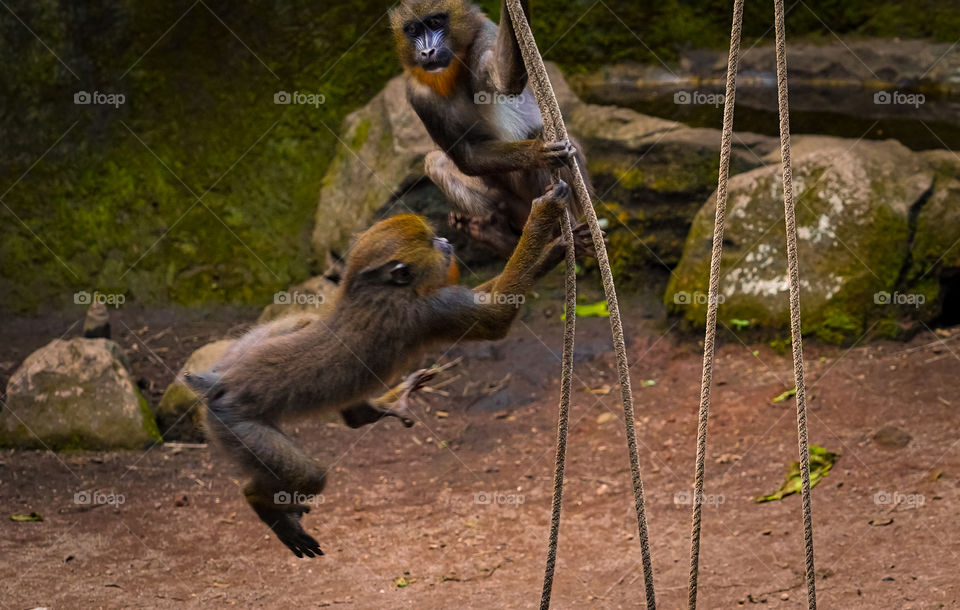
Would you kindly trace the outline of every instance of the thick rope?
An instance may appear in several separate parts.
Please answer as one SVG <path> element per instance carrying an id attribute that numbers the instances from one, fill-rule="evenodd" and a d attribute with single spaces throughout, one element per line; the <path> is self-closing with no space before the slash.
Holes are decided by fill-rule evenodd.
<path id="1" fill-rule="evenodd" d="M 577 290 L 576 279 L 576 252 L 572 231 L 572 221 L 567 210 L 561 218 L 561 234 L 566 244 L 565 259 L 565 310 L 560 391 L 560 401 L 558 413 L 554 482 L 551 516 L 551 523 L 546 561 L 544 582 L 541 597 L 541 610 L 549 609 L 555 570 L 561 520 L 566 451 L 574 365 L 575 331 Z M 552 120 L 544 120 L 543 135 L 547 141 L 556 141 L 557 127 Z M 541 108 L 541 114 L 547 117 L 545 100 L 541 98 L 537 101 Z M 554 170 L 553 175 L 554 182 L 561 179 L 561 170 Z"/>
<path id="2" fill-rule="evenodd" d="M 570 163 L 574 192 L 578 202 L 585 211 L 595 249 L 610 316 L 610 322 L 617 362 L 635 500 L 646 594 L 647 610 L 656 609 L 652 563 L 644 504 L 644 496 L 637 445 L 632 391 L 623 330 L 616 291 L 600 225 L 579 166 L 575 163 Z M 545 129 L 552 125 L 555 140 L 566 140 L 568 135 L 558 103 L 520 0 L 508 0 L 507 6 L 533 91 L 540 107 Z M 549 608 L 556 554 L 556 538 L 551 535 L 541 608 Z M 574 309 L 568 306 L 568 317 Z M 555 489 L 555 500 L 560 493 Z M 559 508 L 554 515 L 559 516 Z"/>
<path id="3" fill-rule="evenodd" d="M 809 610 L 816 610 L 814 550 L 810 480 L 810 466 L 806 411 L 806 394 L 804 376 L 800 298 L 800 284 L 797 247 L 797 235 L 794 194 L 792 178 L 785 29 L 785 14 L 783 0 L 774 0 L 775 16 L 777 73 L 784 202 L 789 284 L 789 294 L 793 359 L 796 387 L 798 438 L 801 480 L 805 555 L 805 573 Z"/>
<path id="4" fill-rule="evenodd" d="M 696 609 L 702 518 L 702 507 L 709 408 L 715 352 L 715 345 L 719 296 L 719 281 L 723 242 L 725 213 L 728 195 L 728 181 L 732 142 L 737 73 L 738 69 L 744 0 L 735 0 L 727 71 L 716 209 L 709 282 L 709 296 L 706 323 L 699 414 L 694 493 L 692 499 L 693 505 L 688 596 L 688 609 Z"/>

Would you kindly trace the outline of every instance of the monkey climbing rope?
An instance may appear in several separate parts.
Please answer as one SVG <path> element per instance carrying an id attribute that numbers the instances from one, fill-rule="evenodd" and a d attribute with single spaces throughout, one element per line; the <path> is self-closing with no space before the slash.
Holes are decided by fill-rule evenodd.
<path id="1" fill-rule="evenodd" d="M 813 537 L 806 413 L 806 393 L 804 384 L 796 225 L 790 149 L 789 114 L 783 0 L 774 0 L 781 146 L 794 372 L 797 389 L 797 413 L 805 550 L 805 572 L 809 609 L 816 609 Z M 735 0 L 727 76 L 715 229 L 711 261 L 709 296 L 699 414 L 688 605 L 691 610 L 696 608 L 701 522 L 701 513 L 707 426 L 715 348 L 720 263 L 732 139 L 733 114 L 742 23 L 743 0 Z M 631 388 L 618 301 L 601 230 L 581 173 L 575 163 L 571 165 L 576 197 L 585 210 L 594 243 L 610 314 L 610 320 L 616 354 L 638 521 L 647 606 L 651 610 L 656 606 L 642 483 L 637 451 Z M 569 213 L 562 218 L 562 233 L 567 243 L 565 285 L 567 314 L 564 335 L 555 476 L 551 526 L 541 604 L 541 610 L 549 609 L 555 568 L 561 512 L 564 469 L 573 362 L 576 288 L 574 270 L 575 261 Z M 507 8 L 544 122 L 544 136 L 550 140 L 567 139 L 567 133 L 557 101 L 520 0 L 508 0 Z"/>
<path id="2" fill-rule="evenodd" d="M 653 574 L 644 504 L 644 495 L 637 448 L 632 392 L 622 324 L 616 291 L 601 229 L 581 172 L 576 163 L 570 163 L 574 192 L 579 204 L 584 208 L 595 248 L 610 316 L 610 322 L 617 362 L 633 485 L 648 609 L 655 610 Z M 561 381 L 561 400 L 558 427 L 557 460 L 550 537 L 541 604 L 543 610 L 549 608 L 556 557 L 562 500 L 563 477 L 573 361 L 574 323 L 576 292 L 574 272 L 573 243 L 568 213 L 562 219 L 562 231 L 568 247 L 566 258 L 566 289 L 567 321 L 565 326 Z M 568 136 L 558 103 L 520 0 L 508 0 L 507 7 L 531 84 L 543 117 L 545 138 L 553 140 L 565 140 Z"/>

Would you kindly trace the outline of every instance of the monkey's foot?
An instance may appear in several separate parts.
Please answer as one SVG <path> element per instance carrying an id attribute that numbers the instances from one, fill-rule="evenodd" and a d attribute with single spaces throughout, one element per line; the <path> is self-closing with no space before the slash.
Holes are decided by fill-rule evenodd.
<path id="1" fill-rule="evenodd" d="M 573 146 L 569 140 L 560 140 L 562 141 L 545 142 L 541 148 L 541 162 L 548 167 L 556 169 L 567 166 L 575 157 L 577 150 Z"/>
<path id="2" fill-rule="evenodd" d="M 266 506 L 253 502 L 249 503 L 262 521 L 270 527 L 278 538 L 282 542 L 300 559 L 305 555 L 311 558 L 324 555 L 316 540 L 305 532 L 301 524 L 302 515 L 309 512 L 310 508 L 304 505 L 291 505 L 280 508 L 275 505 L 271 506 Z"/>
<path id="3" fill-rule="evenodd" d="M 451 227 L 467 235 L 471 238 L 485 245 L 499 254 L 506 257 L 511 255 L 518 240 L 518 236 L 506 224 L 499 216 L 492 215 L 484 216 L 472 216 L 457 212 L 449 212 L 449 223 Z"/>

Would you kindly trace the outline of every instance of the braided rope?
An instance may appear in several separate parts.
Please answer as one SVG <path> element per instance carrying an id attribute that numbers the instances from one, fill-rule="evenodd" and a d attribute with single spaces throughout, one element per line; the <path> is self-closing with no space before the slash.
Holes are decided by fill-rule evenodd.
<path id="1" fill-rule="evenodd" d="M 806 405 L 802 344 L 799 273 L 795 205 L 792 177 L 785 29 L 785 14 L 783 0 L 774 0 L 775 16 L 779 123 L 780 131 L 789 286 L 790 318 L 794 371 L 796 384 L 798 439 L 800 462 L 805 553 L 805 574 L 809 610 L 816 610 L 815 574 Z M 716 220 L 712 253 L 709 294 L 698 432 L 694 503 L 691 540 L 690 576 L 688 594 L 688 609 L 696 609 L 701 525 L 701 502 L 704 480 L 707 427 L 715 349 L 720 264 L 727 193 L 737 69 L 742 25 L 743 0 L 735 0 L 728 67 L 717 198 Z"/>
<path id="2" fill-rule="evenodd" d="M 805 575 L 809 610 L 816 610 L 814 550 L 811 497 L 809 446 L 808 442 L 802 340 L 799 267 L 798 263 L 796 217 L 792 175 L 785 31 L 785 14 L 783 0 L 774 0 L 775 10 L 776 50 L 778 85 L 778 95 L 786 236 L 788 266 L 792 348 L 796 387 L 798 438 L 800 461 L 805 558 Z"/>
<path id="3" fill-rule="evenodd" d="M 709 282 L 709 297 L 706 324 L 700 398 L 692 524 L 688 597 L 688 609 L 696 609 L 702 518 L 702 502 L 704 482 L 706 448 L 710 395 L 715 354 L 720 270 L 728 189 L 729 168 L 731 154 L 736 86 L 736 78 L 738 69 L 744 0 L 735 0 L 727 71 L 716 209 Z"/>
<path id="4" fill-rule="evenodd" d="M 610 316 L 610 323 L 617 363 L 628 445 L 645 585 L 647 609 L 656 609 L 652 563 L 644 503 L 644 496 L 637 445 L 632 391 L 623 330 L 616 290 L 601 228 L 583 177 L 577 164 L 572 162 L 570 169 L 573 176 L 574 195 L 585 211 L 594 245 Z M 508 0 L 506 4 L 531 84 L 544 120 L 545 136 L 553 136 L 553 140 L 566 140 L 568 135 L 557 100 L 520 0 Z M 559 529 L 560 506 L 563 466 L 566 437 L 565 421 L 562 417 L 558 425 L 557 472 L 559 487 L 555 476 L 554 516 L 548 550 L 548 558 L 540 607 L 545 610 L 549 608 L 555 565 L 557 538 L 554 528 Z M 568 304 L 568 316 L 575 310 Z M 568 262 L 568 279 L 571 270 Z M 565 333 L 565 350 L 568 341 Z M 569 363 L 572 368 L 572 352 Z"/>

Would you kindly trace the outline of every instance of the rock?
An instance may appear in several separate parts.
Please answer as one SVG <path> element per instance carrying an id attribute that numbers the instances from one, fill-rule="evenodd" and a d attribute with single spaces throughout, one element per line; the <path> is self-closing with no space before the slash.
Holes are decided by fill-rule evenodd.
<path id="1" fill-rule="evenodd" d="M 156 416 L 159 427 L 165 439 L 192 442 L 203 440 L 202 425 L 202 408 L 199 396 L 191 389 L 177 379 L 165 390 L 158 407 Z M 186 372 L 200 372 L 209 370 L 221 357 L 234 340 L 223 339 L 206 345 L 193 352 L 178 374 L 178 378 Z"/>
<path id="2" fill-rule="evenodd" d="M 29 356 L 10 379 L 7 388 L 7 403 L 0 415 L 0 445 L 25 448 L 65 450 L 143 449 L 161 440 L 153 415 L 126 368 L 120 347 L 110 340 L 77 338 L 70 340 L 55 340 Z"/>
<path id="3" fill-rule="evenodd" d="M 960 58 L 949 43 L 924 40 L 837 40 L 832 42 L 790 43 L 790 62 L 791 110 L 821 112 L 826 108 L 840 116 L 903 119 L 903 107 L 890 103 L 874 103 L 874 91 L 907 92 L 921 90 L 926 94 L 924 103 L 910 109 L 920 120 L 951 122 L 956 117 L 955 95 L 960 92 Z M 597 71 L 571 76 L 572 89 L 589 102 L 640 108 L 671 98 L 678 91 L 719 93 L 724 91 L 727 60 L 727 49 L 708 50 L 698 49 L 687 52 L 680 61 L 668 68 L 659 63 L 606 65 Z M 739 62 L 737 108 L 776 109 L 776 69 L 775 46 L 763 43 L 744 50 Z"/>
<path id="4" fill-rule="evenodd" d="M 923 155 L 914 153 L 895 141 L 871 142 L 812 136 L 796 136 L 793 141 L 793 169 L 796 200 L 804 332 L 837 343 L 854 340 L 873 327 L 896 333 L 902 309 L 888 305 L 907 291 L 901 287 L 903 270 L 908 263 L 912 237 L 912 216 L 923 205 L 934 182 L 934 168 Z M 721 286 L 720 320 L 743 319 L 758 327 L 786 328 L 789 320 L 781 176 L 777 151 L 764 157 L 765 166 L 730 179 Z M 702 325 L 707 307 L 706 298 L 715 209 L 715 193 L 699 212 L 684 247 L 683 258 L 669 284 L 665 300 L 671 312 Z"/>
<path id="5" fill-rule="evenodd" d="M 925 303 L 920 306 L 919 316 L 926 321 L 935 319 L 944 324 L 960 324 L 960 237 L 960 161 L 953 152 L 945 151 L 932 151 L 924 154 L 926 159 L 933 164 L 935 175 L 934 183 L 928 198 L 916 214 L 914 234 L 911 253 L 911 265 L 906 282 L 910 285 L 912 294 L 924 295 Z"/>
<path id="6" fill-rule="evenodd" d="M 285 316 L 305 313 L 310 314 L 325 315 L 333 305 L 337 293 L 339 277 L 330 278 L 329 274 L 314 277 L 300 284 L 291 287 L 287 290 L 276 293 L 272 304 L 266 306 L 256 322 L 263 323 L 275 320 Z"/>
<path id="7" fill-rule="evenodd" d="M 596 192 L 601 202 L 597 207 L 598 214 L 607 221 L 606 230 L 610 260 L 619 285 L 629 286 L 631 282 L 649 282 L 649 268 L 670 272 L 679 262 L 690 227 L 703 202 L 716 187 L 720 141 L 720 130 L 688 128 L 678 123 L 646 116 L 625 108 L 584 104 L 569 113 L 569 129 L 578 136 L 587 152 L 588 166 Z M 777 148 L 777 140 L 756 134 L 740 133 L 731 162 L 731 175 L 761 166 L 761 158 Z M 594 263 L 589 262 L 585 266 L 590 269 Z"/>
<path id="8" fill-rule="evenodd" d="M 874 443 L 880 448 L 888 450 L 895 450 L 905 448 L 912 439 L 911 435 L 904 431 L 894 426 L 886 426 L 878 431 L 873 438 Z"/>
<path id="9" fill-rule="evenodd" d="M 84 322 L 82 332 L 82 336 L 86 338 L 101 338 L 110 339 L 111 335 L 111 328 L 109 314 L 106 304 L 98 301 L 90 305 L 87 311 Z"/>
<path id="10" fill-rule="evenodd" d="M 557 68 L 548 64 L 551 80 L 572 135 L 579 139 L 586 153 L 595 188 L 605 203 L 597 208 L 607 222 L 610 254 L 619 282 L 642 277 L 649 266 L 671 269 L 679 262 L 687 232 L 701 204 L 715 188 L 720 140 L 720 130 L 687 128 L 678 123 L 646 116 L 628 109 L 581 103 Z M 459 258 L 469 266 L 497 259 L 490 251 L 467 241 L 461 233 L 450 230 L 447 221 L 450 204 L 424 174 L 423 157 L 435 147 L 418 117 L 406 101 L 403 80 L 395 77 L 369 104 L 347 117 L 339 138 L 345 143 L 323 180 L 312 243 L 318 256 L 345 251 L 351 236 L 378 218 L 408 211 L 427 216 L 438 230 L 456 246 Z M 739 133 L 731 172 L 747 171 L 761 165 L 760 158 L 778 147 L 775 138 Z"/>

